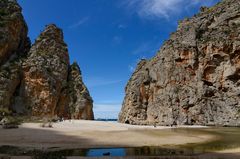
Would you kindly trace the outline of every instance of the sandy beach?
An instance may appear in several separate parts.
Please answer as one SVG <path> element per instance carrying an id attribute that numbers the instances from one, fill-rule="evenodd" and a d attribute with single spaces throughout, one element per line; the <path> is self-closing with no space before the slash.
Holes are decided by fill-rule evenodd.
<path id="1" fill-rule="evenodd" d="M 53 128 L 42 128 L 39 123 L 25 123 L 21 125 L 19 129 L 1 129 L 0 134 L 0 145 L 12 145 L 22 147 L 46 148 L 57 147 L 66 148 L 70 148 L 113 147 L 129 147 L 152 146 L 175 145 L 191 143 L 196 143 L 208 141 L 214 139 L 214 136 L 208 134 L 200 133 L 196 135 L 192 134 L 181 133 L 173 131 L 163 131 L 171 127 L 164 127 L 142 126 L 130 125 L 118 123 L 98 121 L 93 121 L 73 120 L 53 124 Z M 197 128 L 201 126 L 196 126 L 193 128 Z M 163 130 L 161 131 L 155 131 L 157 130 Z"/>
<path id="2" fill-rule="evenodd" d="M 46 149 L 55 150 L 69 149 L 86 148 L 117 148 L 122 147 L 124 148 L 131 147 L 154 146 L 166 148 L 182 145 L 191 144 L 200 144 L 211 141 L 214 141 L 219 137 L 206 131 L 202 131 L 210 128 L 201 126 L 187 126 L 169 127 L 159 126 L 155 128 L 152 126 L 140 126 L 123 124 L 114 122 L 95 121 L 73 120 L 53 124 L 53 128 L 42 128 L 39 123 L 25 123 L 20 126 L 19 129 L 0 129 L 0 146 L 4 145 L 15 146 L 27 149 L 38 149 L 42 150 Z M 199 158 L 214 159 L 219 157 L 228 158 L 236 158 L 240 157 L 240 151 L 239 147 L 235 147 L 235 148 L 212 152 L 204 154 L 199 154 Z M 72 156 L 67 158 L 74 159 L 80 159 L 85 157 L 76 157 Z M 135 158 L 127 156 L 125 157 L 109 157 L 112 158 Z M 177 156 L 178 159 L 186 158 L 186 156 Z M 136 158 L 145 158 L 143 155 Z M 188 134 L 185 130 L 191 130 Z M 180 131 L 182 127 L 185 131 Z M 20 158 L 18 156 L 14 158 Z M 159 158 L 165 158 L 163 156 Z M 22 158 L 28 157 L 26 156 Z M 191 131 L 196 130 L 198 131 Z"/>

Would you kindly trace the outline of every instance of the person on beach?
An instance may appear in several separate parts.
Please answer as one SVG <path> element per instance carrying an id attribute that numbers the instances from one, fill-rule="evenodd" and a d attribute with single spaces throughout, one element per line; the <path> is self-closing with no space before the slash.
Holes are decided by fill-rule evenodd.
<path id="1" fill-rule="evenodd" d="M 154 122 L 153 126 L 154 124 L 154 128 L 158 127 L 156 126 L 156 122 Z"/>

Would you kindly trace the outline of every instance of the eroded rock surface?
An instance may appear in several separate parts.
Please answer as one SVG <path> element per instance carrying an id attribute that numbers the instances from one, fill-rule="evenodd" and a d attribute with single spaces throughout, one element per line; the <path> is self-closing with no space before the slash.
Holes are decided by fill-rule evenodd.
<path id="1" fill-rule="evenodd" d="M 21 13 L 21 8 L 15 1 L 1 0 L 0 3 L 0 107 L 9 108 L 13 104 L 15 99 L 13 97 L 20 84 L 21 78 L 21 65 L 23 61 L 26 56 L 31 44 L 29 39 L 27 36 L 28 29 Z"/>
<path id="2" fill-rule="evenodd" d="M 180 23 L 176 32 L 172 34 L 170 38 L 162 47 L 155 57 L 149 60 L 142 60 L 133 74 L 126 87 L 126 95 L 124 100 L 122 109 L 119 115 L 119 121 L 123 123 L 138 124 L 150 124 L 157 123 L 158 125 L 187 124 L 214 125 L 240 126 L 240 0 L 224 0 L 212 8 L 203 8 L 199 14 L 190 19 L 185 19 Z"/>
<path id="3" fill-rule="evenodd" d="M 61 98 L 62 98 L 66 100 L 60 101 L 59 105 L 60 111 L 58 112 L 60 117 L 65 115 L 63 114 L 69 114 L 70 117 L 76 119 L 83 119 L 90 120 L 94 119 L 94 116 L 92 108 L 93 108 L 93 101 L 86 86 L 85 85 L 82 80 L 82 77 L 80 69 L 77 63 L 75 62 L 70 66 L 68 80 L 68 84 L 66 88 L 63 90 L 63 94 Z M 64 101 L 69 101 L 65 104 Z"/>
<path id="4" fill-rule="evenodd" d="M 26 49 L 27 49 L 26 44 L 28 45 L 29 41 L 27 35 L 28 29 L 21 13 L 21 7 L 14 1 L 5 0 L 1 0 L 0 3 L 0 54 L 0 65 L 4 63 L 11 55 L 16 54 L 16 53 L 21 54 L 25 53 Z"/>
<path id="5" fill-rule="evenodd" d="M 63 31 L 53 24 L 48 25 L 36 40 L 34 44 L 31 46 L 29 38 L 27 36 L 27 27 L 25 22 L 21 13 L 21 9 L 15 0 L 1 0 L 0 3 L 0 55 L 0 108 L 3 107 L 8 108 L 17 114 L 39 117 L 50 117 L 57 116 L 78 119 L 93 119 L 92 102 L 93 102 L 87 89 L 82 80 L 79 66 L 75 63 L 70 67 L 68 50 L 63 38 Z"/>
<path id="6" fill-rule="evenodd" d="M 31 112 L 33 116 L 44 116 L 46 115 L 53 116 L 57 105 L 58 100 L 62 90 L 63 84 L 67 82 L 69 61 L 69 57 L 66 45 L 63 40 L 63 32 L 54 25 L 48 25 L 38 38 L 30 50 L 29 55 L 27 59 L 23 65 L 23 78 L 21 87 L 23 100 L 26 107 L 31 108 Z"/>

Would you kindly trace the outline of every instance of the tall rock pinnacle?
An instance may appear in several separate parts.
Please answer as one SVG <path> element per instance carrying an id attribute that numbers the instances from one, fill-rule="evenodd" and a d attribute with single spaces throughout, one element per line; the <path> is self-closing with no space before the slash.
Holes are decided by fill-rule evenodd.
<path id="1" fill-rule="evenodd" d="M 63 34 L 61 30 L 54 25 L 48 25 L 38 38 L 31 48 L 29 54 L 29 56 L 23 65 L 23 79 L 21 87 L 22 91 L 22 97 L 26 106 L 27 107 L 32 109 L 31 111 L 33 116 L 37 116 L 46 115 L 53 116 L 57 105 L 59 96 L 60 96 L 63 84 L 67 82 L 69 61 L 69 55 L 68 57 L 67 47 L 63 40 Z"/>
<path id="2" fill-rule="evenodd" d="M 62 30 L 53 24 L 47 25 L 43 32 L 39 36 L 31 47 L 30 42 L 27 36 L 27 27 L 25 22 L 21 13 L 21 9 L 16 1 L 8 0 L 1 0 L 0 3 L 0 71 L 0 108 L 8 108 L 18 115 L 25 115 L 39 117 L 49 117 L 58 116 L 77 119 L 94 119 L 92 108 L 92 104 L 93 102 L 87 89 L 82 80 L 79 66 L 76 64 L 70 65 L 67 45 L 65 44 Z"/>

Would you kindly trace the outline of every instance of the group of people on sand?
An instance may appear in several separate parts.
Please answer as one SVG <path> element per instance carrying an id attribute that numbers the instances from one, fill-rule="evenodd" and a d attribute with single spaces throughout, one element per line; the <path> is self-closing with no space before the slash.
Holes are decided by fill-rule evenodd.
<path id="1" fill-rule="evenodd" d="M 60 116 L 62 117 L 58 117 L 56 121 L 57 122 L 63 122 L 67 120 L 69 120 L 69 122 L 73 122 L 73 120 L 72 119 L 68 119 L 64 117 Z"/>

